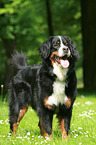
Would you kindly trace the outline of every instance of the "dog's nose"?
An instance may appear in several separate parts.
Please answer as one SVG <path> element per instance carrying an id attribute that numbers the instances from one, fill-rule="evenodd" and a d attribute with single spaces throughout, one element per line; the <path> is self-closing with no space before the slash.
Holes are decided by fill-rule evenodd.
<path id="1" fill-rule="evenodd" d="M 63 52 L 68 53 L 68 47 L 62 49 L 65 51 Z"/>

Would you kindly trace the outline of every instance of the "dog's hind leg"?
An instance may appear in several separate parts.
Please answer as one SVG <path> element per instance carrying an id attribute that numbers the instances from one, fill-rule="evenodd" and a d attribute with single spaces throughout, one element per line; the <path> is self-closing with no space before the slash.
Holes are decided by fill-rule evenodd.
<path id="1" fill-rule="evenodd" d="M 12 136 L 15 135 L 19 124 L 21 120 L 24 116 L 28 108 L 28 106 L 23 106 L 21 110 L 20 110 L 18 114 L 20 115 L 16 115 L 14 112 L 13 115 L 11 115 L 10 130 L 11 129 L 13 133 L 12 132 Z M 13 122 L 12 120 L 13 118 Z"/>
<path id="2" fill-rule="evenodd" d="M 21 120 L 24 116 L 27 111 L 28 107 L 23 106 L 21 110 L 20 111 L 18 118 L 16 123 L 13 124 L 13 134 L 16 134 L 17 128 Z"/>
<path id="3" fill-rule="evenodd" d="M 17 128 L 21 119 L 22 119 L 26 112 L 28 108 L 28 102 L 30 102 L 31 91 L 30 86 L 30 85 L 25 82 L 22 81 L 18 82 L 18 81 L 14 79 L 14 81 L 12 82 L 9 94 L 9 111 L 10 109 L 9 117 L 10 127 L 12 134 L 15 134 L 17 130 Z"/>
<path id="4" fill-rule="evenodd" d="M 17 128 L 17 124 L 15 124 L 17 122 L 17 119 L 18 119 L 18 114 L 19 114 L 19 106 L 18 103 L 14 103 L 14 105 L 12 104 L 9 107 L 11 108 L 9 108 L 9 123 L 10 123 L 10 133 L 13 133 L 13 131 L 14 129 L 13 128 Z M 16 132 L 15 130 L 14 132 Z M 16 130 L 16 129 L 15 129 Z"/>

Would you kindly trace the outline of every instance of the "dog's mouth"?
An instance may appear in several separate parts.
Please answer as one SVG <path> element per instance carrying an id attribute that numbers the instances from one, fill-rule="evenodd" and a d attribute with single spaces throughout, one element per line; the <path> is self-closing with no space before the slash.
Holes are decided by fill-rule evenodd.
<path id="1" fill-rule="evenodd" d="M 69 63 L 67 55 L 66 55 L 62 57 L 56 56 L 58 55 L 53 55 L 53 57 L 51 57 L 52 60 L 56 62 L 64 68 L 68 68 L 69 67 Z"/>

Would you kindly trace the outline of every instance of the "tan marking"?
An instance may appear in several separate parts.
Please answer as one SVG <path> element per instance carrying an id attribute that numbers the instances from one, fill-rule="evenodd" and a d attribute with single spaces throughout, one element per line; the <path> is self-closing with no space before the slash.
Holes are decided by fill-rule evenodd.
<path id="1" fill-rule="evenodd" d="M 19 116 L 17 122 L 13 124 L 13 131 L 12 135 L 13 137 L 16 133 L 19 123 L 24 116 L 28 108 L 28 104 L 27 107 L 23 106 L 23 107 L 20 111 Z"/>
<path id="2" fill-rule="evenodd" d="M 48 98 L 46 98 L 45 97 L 44 102 L 45 107 L 51 110 L 53 109 L 51 105 L 47 104 Z"/>
<path id="3" fill-rule="evenodd" d="M 62 119 L 58 114 L 59 124 L 60 122 L 60 127 L 61 131 L 62 139 L 67 139 L 68 137 L 67 133 L 65 129 L 65 126 L 64 119 Z"/>
<path id="4" fill-rule="evenodd" d="M 63 104 L 68 108 L 70 108 L 71 105 L 73 101 L 73 97 L 66 97 L 69 99 Z"/>
<path id="5" fill-rule="evenodd" d="M 19 116 L 17 122 L 18 124 L 24 116 L 28 108 L 28 106 L 26 107 L 24 106 L 20 111 Z"/>
<path id="6" fill-rule="evenodd" d="M 18 125 L 19 124 L 15 123 L 13 125 L 13 129 L 12 138 L 16 133 L 17 129 Z"/>
<path id="7" fill-rule="evenodd" d="M 52 53 L 51 56 L 51 62 L 52 66 L 53 66 L 55 62 L 53 58 L 54 55 L 57 55 L 58 57 L 58 51 L 56 51 Z"/>

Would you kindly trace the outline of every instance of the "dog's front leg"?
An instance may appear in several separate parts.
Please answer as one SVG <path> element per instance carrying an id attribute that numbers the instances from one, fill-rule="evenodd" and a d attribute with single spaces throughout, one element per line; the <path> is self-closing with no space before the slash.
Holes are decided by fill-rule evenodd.
<path id="1" fill-rule="evenodd" d="M 72 113 L 72 107 L 68 109 L 66 114 L 65 115 L 61 114 L 63 115 L 59 115 L 57 116 L 60 124 L 61 133 L 62 135 L 62 139 L 67 139 L 68 138 L 68 134 L 70 130 L 70 125 Z"/>
<path id="2" fill-rule="evenodd" d="M 48 134 L 45 130 L 43 126 L 41 121 L 40 120 L 39 125 L 41 133 L 44 138 L 49 140 L 53 138 L 52 132 L 51 130 L 51 134 Z"/>
<path id="3" fill-rule="evenodd" d="M 40 118 L 39 125 L 41 133 L 44 137 L 45 138 L 53 139 L 52 138 L 52 126 L 53 114 L 49 114 L 51 113 L 48 111 L 42 111 L 41 117 Z"/>
<path id="4" fill-rule="evenodd" d="M 60 126 L 61 131 L 62 139 L 67 139 L 68 137 L 67 132 L 65 128 L 65 123 L 64 118 L 60 118 L 62 117 L 58 115 L 58 118 Z"/>

